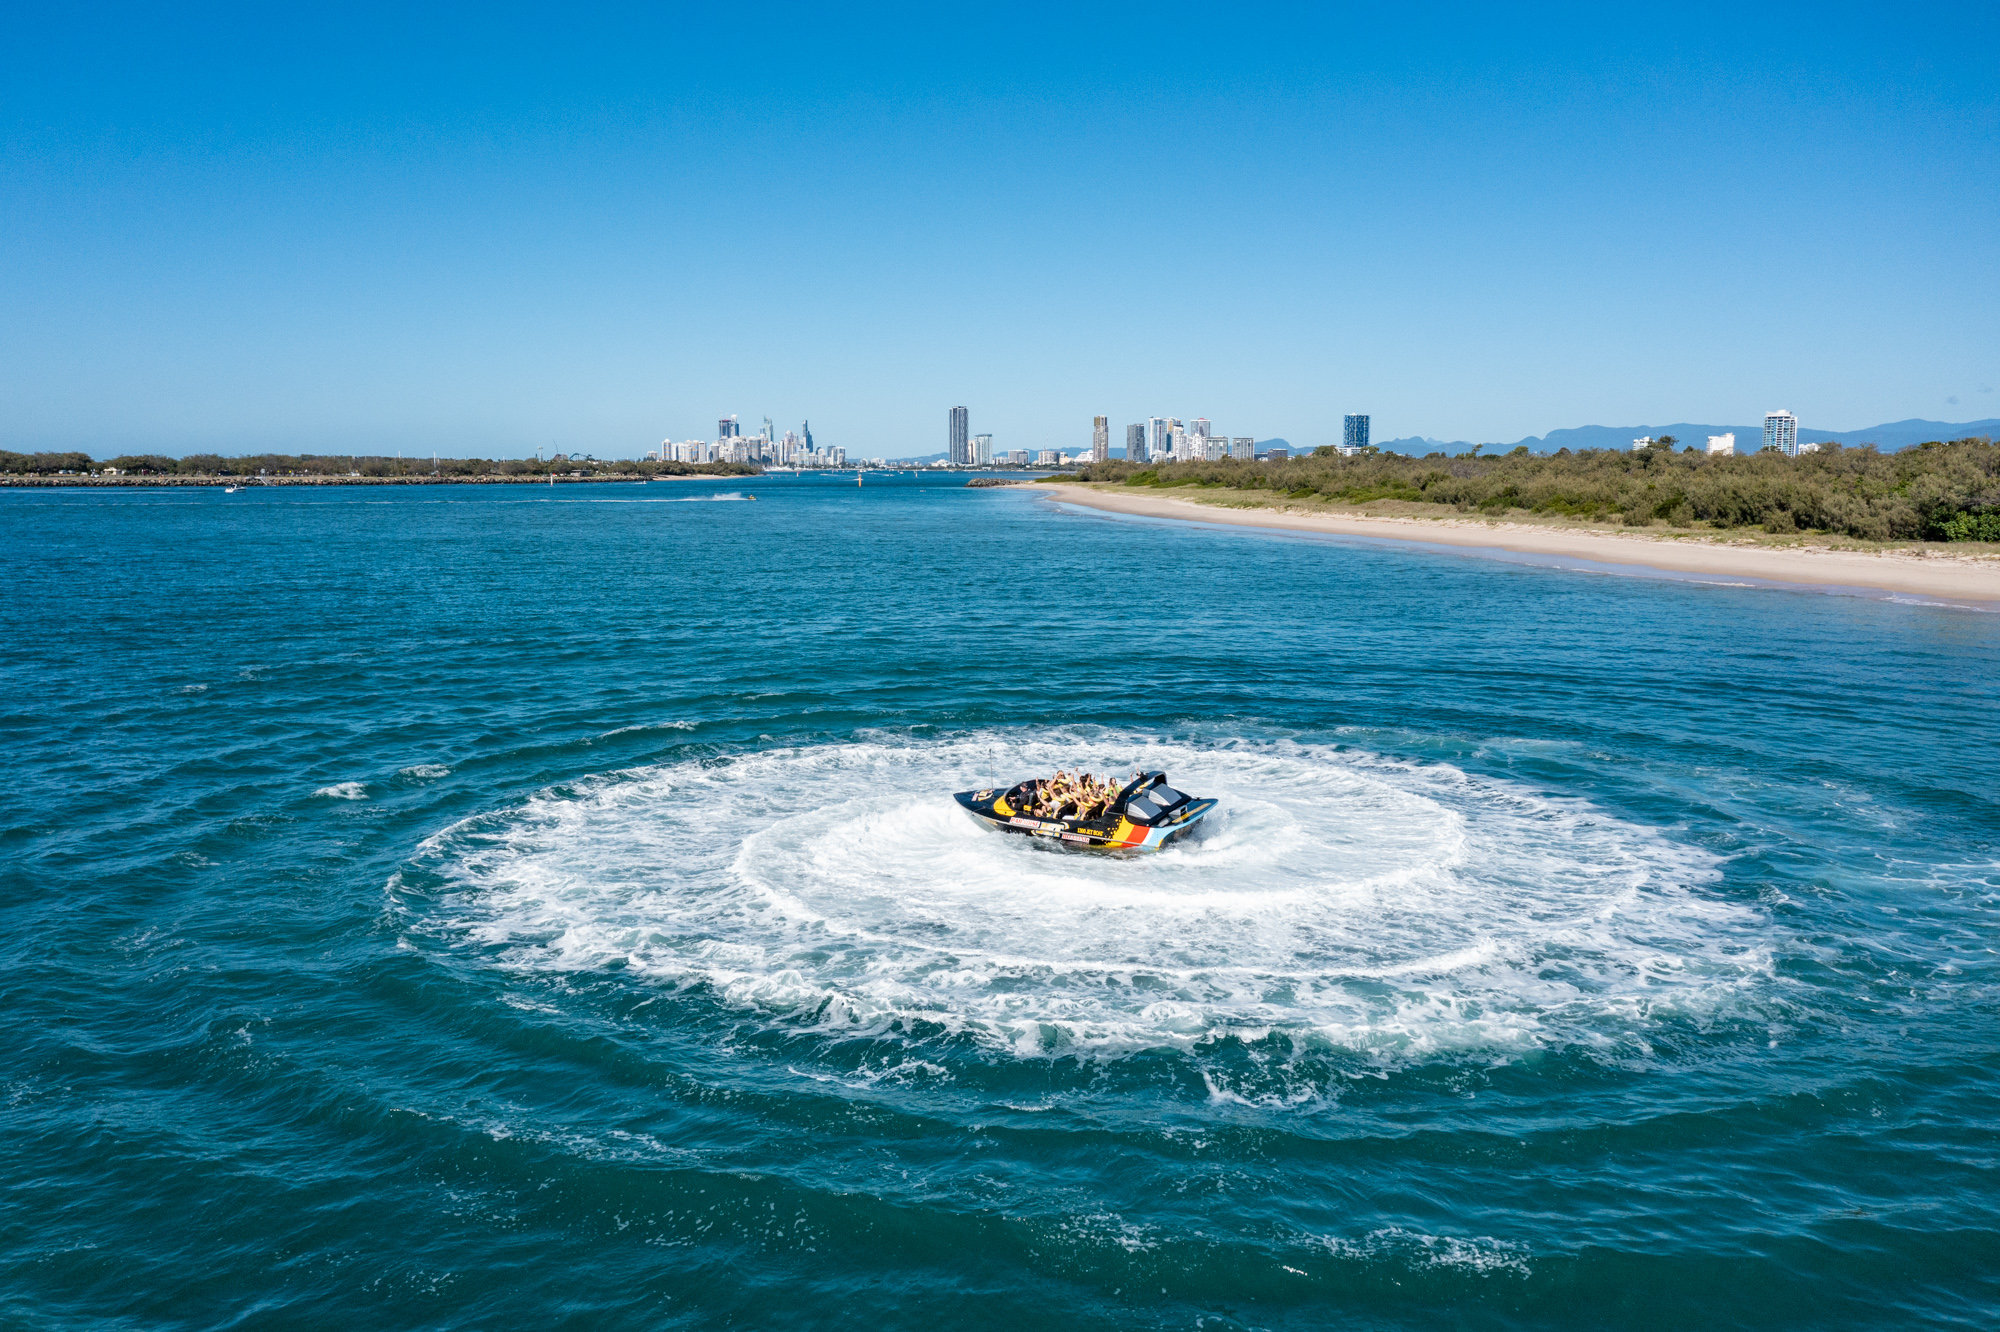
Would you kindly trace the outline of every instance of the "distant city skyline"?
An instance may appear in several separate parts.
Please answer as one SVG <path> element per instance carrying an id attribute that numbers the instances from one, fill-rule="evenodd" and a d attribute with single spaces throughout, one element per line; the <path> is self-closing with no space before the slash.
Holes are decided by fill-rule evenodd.
<path id="1" fill-rule="evenodd" d="M 767 414 L 757 435 L 742 435 L 740 412 L 716 418 L 715 438 L 665 439 L 653 447 L 603 457 L 682 462 L 743 462 L 787 466 L 841 466 L 856 462 L 908 462 L 934 459 L 951 465 L 979 466 L 1054 454 L 1066 460 L 1106 460 L 1110 455 L 1111 419 L 1099 413 L 1090 420 L 1088 443 L 1080 447 L 1073 441 L 1026 441 L 1027 447 L 995 446 L 993 432 L 971 433 L 971 407 L 950 407 L 943 449 L 899 453 L 872 443 L 819 447 L 808 422 L 780 434 Z M 1335 447 L 1350 453 L 1376 444 L 1388 450 L 1415 453 L 1464 451 L 1476 442 L 1403 438 L 1375 441 L 1370 413 L 1343 413 L 1339 443 L 1325 446 L 1274 435 L 1230 435 L 1205 417 L 1154 416 L 1124 426 L 1124 459 L 1192 461 L 1262 457 L 1271 445 L 1279 452 L 1306 453 L 1317 447 Z M 1956 435 L 1951 423 L 1910 420 L 1845 433 L 1804 426 L 1794 413 L 1782 410 L 1764 414 L 1761 445 L 1795 456 L 1826 443 L 1874 443 L 1891 450 L 1927 439 L 1957 438 L 1965 432 L 2000 436 L 2000 419 L 1965 423 Z M 1650 433 L 1627 438 L 1628 428 L 1595 425 L 1563 428 L 1521 441 L 1479 441 L 1481 447 L 1508 448 L 1524 443 L 1542 453 L 1564 448 L 1641 448 L 1654 442 Z M 1709 453 L 1734 453 L 1738 430 L 1681 422 L 1658 430 L 1687 448 L 1706 433 Z M 564 450 L 544 447 L 529 456 L 555 456 Z"/>
<path id="2" fill-rule="evenodd" d="M 1628 427 L 1599 425 L 1554 428 L 1543 436 L 1511 441 L 1448 441 L 1418 437 L 1375 438 L 1371 413 L 1342 413 L 1339 435 L 1328 444 L 1274 433 L 1238 436 L 1218 430 L 1207 417 L 1154 416 L 1125 425 L 1123 457 L 1128 459 L 1249 457 L 1268 441 L 1298 453 L 1326 446 L 1352 451 L 1372 445 L 1403 452 L 1457 451 L 1474 447 L 1514 447 L 1522 443 L 1549 453 L 1561 447 L 1622 449 L 1650 441 L 1652 435 L 1630 436 Z M 960 466 L 1003 461 L 1022 443 L 1031 458 L 1046 450 L 1067 457 L 1111 457 L 1111 417 L 1092 416 L 1086 443 L 1073 438 L 1016 440 L 994 445 L 994 432 L 971 433 L 969 406 L 956 406 L 947 410 L 947 432 L 941 448 L 901 451 L 883 447 L 872 435 L 841 446 L 842 456 L 896 460 L 940 459 Z M 1842 432 L 1804 424 L 1792 412 L 1777 412 L 1764 416 L 1765 446 L 1794 454 L 1817 442 L 1876 443 L 1887 450 L 1903 447 L 1923 439 L 1955 437 L 1952 423 L 1909 420 Z M 1657 428 L 1689 446 L 1702 435 L 1729 440 L 1732 451 L 1740 423 L 1724 430 L 1715 423 L 1680 423 Z M 740 414 L 718 418 L 717 443 L 740 438 Z M 1967 432 L 2000 435 L 2000 419 L 1962 423 Z M 770 444 L 776 437 L 771 417 L 765 416 L 761 433 L 748 438 Z M 605 457 L 655 457 L 657 449 L 648 450 Z M 801 448 L 814 453 L 809 427 Z"/>

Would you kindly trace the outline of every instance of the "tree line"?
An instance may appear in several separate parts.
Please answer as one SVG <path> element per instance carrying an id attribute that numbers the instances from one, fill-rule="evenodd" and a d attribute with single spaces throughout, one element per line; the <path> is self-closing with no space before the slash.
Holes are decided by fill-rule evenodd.
<path id="1" fill-rule="evenodd" d="M 177 458 L 154 454 L 122 455 L 99 461 L 81 452 L 44 452 L 28 454 L 0 450 L 0 474 L 30 475 L 83 474 L 108 468 L 133 476 L 234 477 L 276 476 L 381 478 L 438 476 L 457 477 L 504 477 L 583 474 L 644 476 L 701 474 L 754 475 L 762 470 L 752 465 L 732 463 L 691 464 L 678 462 L 616 461 L 558 454 L 549 459 L 405 458 L 364 455 L 292 455 L 266 454 L 231 457 L 203 453 Z"/>
<path id="2" fill-rule="evenodd" d="M 1371 450 L 1348 457 L 1329 447 L 1283 462 L 1213 461 L 1150 466 L 1116 460 L 1082 467 L 1078 478 L 1139 486 L 1227 488 L 1362 503 L 1383 499 L 1450 506 L 1460 512 L 1566 515 L 1633 526 L 1665 525 L 1837 534 L 1872 540 L 2000 540 L 2000 445 L 1985 437 L 1930 442 L 1887 454 L 1870 445 L 1847 448 L 1832 443 L 1792 458 L 1773 448 L 1742 456 L 1712 456 L 1666 437 L 1641 450 L 1586 450 L 1537 456 L 1521 446 L 1504 455 L 1433 453 L 1420 458 Z"/>

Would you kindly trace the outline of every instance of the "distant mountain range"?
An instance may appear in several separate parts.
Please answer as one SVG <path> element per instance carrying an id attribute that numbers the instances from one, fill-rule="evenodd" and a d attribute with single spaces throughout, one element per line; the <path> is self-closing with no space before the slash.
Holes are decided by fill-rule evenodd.
<path id="1" fill-rule="evenodd" d="M 1562 449 L 1629 449 L 1635 437 L 1671 435 L 1683 446 L 1705 447 L 1707 436 L 1734 433 L 1739 453 L 1755 452 L 1763 443 L 1762 421 L 1752 425 L 1722 425 L 1683 423 L 1618 427 L 1588 426 L 1557 430 L 1507 443 L 1487 442 L 1481 451 L 1496 454 L 1524 445 L 1536 453 L 1552 453 Z M 1835 442 L 1848 446 L 1871 443 L 1890 451 L 1931 440 L 1945 440 L 2000 434 L 2000 418 L 1957 424 L 1911 419 L 1853 431 L 1822 430 L 1801 425 L 1797 434 L 1800 442 Z M 1376 442 L 1382 450 L 1417 455 L 1433 452 L 1462 453 L 1474 447 L 1473 443 L 1410 437 Z"/>

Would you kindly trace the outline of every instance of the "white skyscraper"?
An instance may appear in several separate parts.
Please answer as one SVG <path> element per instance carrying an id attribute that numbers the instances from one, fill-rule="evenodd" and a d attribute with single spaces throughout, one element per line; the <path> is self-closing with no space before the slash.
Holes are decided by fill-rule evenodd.
<path id="1" fill-rule="evenodd" d="M 1108 417 L 1101 415 L 1094 417 L 1093 436 L 1091 454 L 1092 461 L 1099 462 L 1107 461 L 1109 456 L 1109 434 Z"/>
<path id="2" fill-rule="evenodd" d="M 1786 409 L 1767 413 L 1764 424 L 1764 447 L 1769 448 L 1775 447 L 1788 456 L 1796 457 L 1798 453 L 1797 436 L 1797 418 Z"/>
<path id="3" fill-rule="evenodd" d="M 1158 460 L 1170 452 L 1171 446 L 1167 431 L 1167 418 L 1155 416 L 1149 420 L 1150 434 L 1148 456 L 1149 460 Z"/>
<path id="4" fill-rule="evenodd" d="M 975 465 L 989 465 L 993 462 L 992 434 L 979 434 L 972 437 L 971 460 Z"/>

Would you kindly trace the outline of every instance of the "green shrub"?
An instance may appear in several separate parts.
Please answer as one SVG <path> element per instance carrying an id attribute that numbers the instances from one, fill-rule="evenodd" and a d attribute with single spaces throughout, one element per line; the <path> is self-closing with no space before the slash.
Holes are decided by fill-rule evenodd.
<path id="1" fill-rule="evenodd" d="M 63 472 L 81 473 L 91 470 L 92 460 L 88 455 L 78 452 L 42 452 L 29 455 L 0 450 L 0 472 L 15 474 L 51 474 Z"/>
<path id="2" fill-rule="evenodd" d="M 1962 512 L 1940 524 L 1944 538 L 1948 541 L 1969 541 L 2000 542 L 2000 510 L 1991 510 L 1984 512 Z"/>

